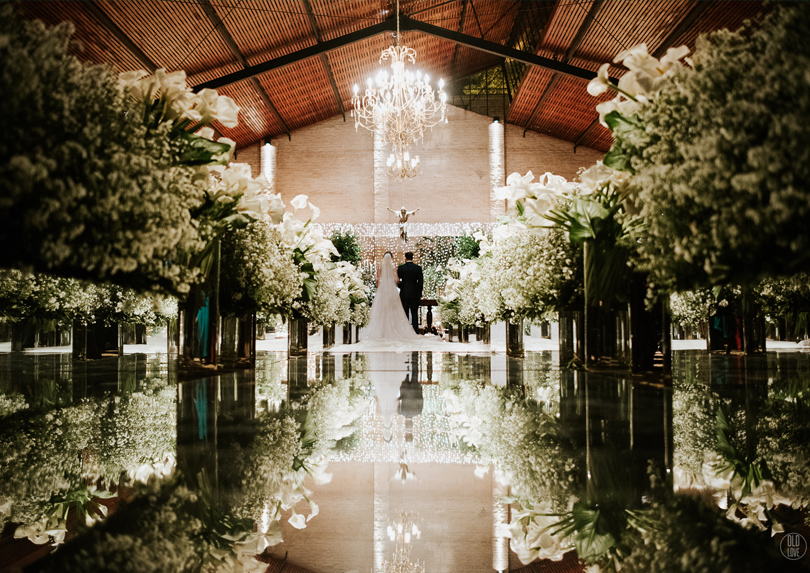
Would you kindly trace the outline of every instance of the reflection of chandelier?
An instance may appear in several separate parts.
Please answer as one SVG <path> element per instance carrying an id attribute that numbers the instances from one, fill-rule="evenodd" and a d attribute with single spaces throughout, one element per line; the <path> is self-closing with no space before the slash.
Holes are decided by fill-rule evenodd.
<path id="1" fill-rule="evenodd" d="M 389 525 L 387 529 L 390 539 L 396 543 L 392 561 L 385 561 L 374 573 L 425 573 L 424 563 L 410 562 L 410 543 L 413 538 L 419 539 L 421 535 L 419 524 L 420 520 L 416 514 L 400 510 L 397 516 Z"/>
<path id="2" fill-rule="evenodd" d="M 439 79 L 438 99 L 429 82 L 429 76 L 418 71 L 414 73 L 404 68 L 407 59 L 414 65 L 416 61 L 416 50 L 403 46 L 399 46 L 399 4 L 397 0 L 397 26 L 396 45 L 388 48 L 381 53 L 380 62 L 390 58 L 392 71 L 390 77 L 386 71 L 380 71 L 375 79 L 367 78 L 365 93 L 361 94 L 359 86 L 355 85 L 352 100 L 353 109 L 351 114 L 355 119 L 356 130 L 359 126 L 379 134 L 384 142 L 392 145 L 394 149 L 403 152 L 412 144 L 422 140 L 426 128 L 430 128 L 441 122 L 446 122 L 446 95 L 443 89 L 444 81 Z"/>
<path id="3" fill-rule="evenodd" d="M 420 161 L 418 156 L 411 157 L 408 150 L 397 146 L 395 153 L 390 154 L 387 163 L 387 174 L 391 177 L 396 177 L 402 180 L 415 177 L 419 172 Z"/>

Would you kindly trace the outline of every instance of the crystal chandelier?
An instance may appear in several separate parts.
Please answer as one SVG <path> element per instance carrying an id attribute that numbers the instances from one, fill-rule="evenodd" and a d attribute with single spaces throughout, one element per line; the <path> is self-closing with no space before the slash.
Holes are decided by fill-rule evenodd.
<path id="1" fill-rule="evenodd" d="M 387 173 L 389 177 L 395 177 L 401 180 L 415 177 L 420 171 L 420 161 L 418 156 L 411 157 L 408 150 L 397 147 L 395 152 L 389 155 L 387 162 Z"/>
<path id="2" fill-rule="evenodd" d="M 420 520 L 416 514 L 400 510 L 396 518 L 389 524 L 387 531 L 390 539 L 396 543 L 392 561 L 385 560 L 381 567 L 371 573 L 425 573 L 424 563 L 410 562 L 410 543 L 413 538 L 419 539 L 421 535 L 419 524 Z"/>
<path id="3" fill-rule="evenodd" d="M 414 72 L 405 69 L 406 60 L 415 65 L 417 53 L 414 49 L 399 45 L 399 1 L 397 0 L 397 24 L 396 45 L 383 50 L 379 61 L 391 60 L 391 74 L 381 70 L 374 79 L 368 77 L 365 91 L 361 95 L 359 86 L 355 85 L 352 100 L 353 109 L 351 114 L 355 119 L 355 128 L 362 127 L 380 135 L 385 143 L 391 144 L 395 150 L 406 151 L 410 145 L 423 139 L 425 130 L 442 122 L 447 123 L 446 112 L 446 94 L 443 90 L 444 82 L 440 78 L 438 92 L 434 91 L 429 82 L 429 76 L 418 71 Z"/>

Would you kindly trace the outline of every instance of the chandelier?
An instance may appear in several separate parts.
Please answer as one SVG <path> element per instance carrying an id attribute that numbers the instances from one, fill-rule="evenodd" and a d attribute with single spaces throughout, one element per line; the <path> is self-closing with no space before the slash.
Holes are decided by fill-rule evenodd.
<path id="1" fill-rule="evenodd" d="M 418 156 L 411 157 L 408 150 L 397 146 L 395 152 L 389 155 L 387 162 L 387 174 L 391 177 L 395 177 L 401 180 L 415 177 L 420 171 L 420 160 Z"/>
<path id="2" fill-rule="evenodd" d="M 400 510 L 396 518 L 389 524 L 387 531 L 390 539 L 396 542 L 393 559 L 384 561 L 381 567 L 371 573 L 425 573 L 424 563 L 410 562 L 410 543 L 413 538 L 419 539 L 421 535 L 419 524 L 420 520 L 416 514 Z"/>
<path id="3" fill-rule="evenodd" d="M 399 1 L 397 1 L 397 25 L 396 44 L 382 51 L 380 62 L 391 60 L 391 73 L 381 70 L 374 79 L 367 78 L 365 91 L 361 94 L 359 86 L 355 85 L 352 100 L 353 109 L 351 114 L 355 119 L 356 130 L 361 127 L 380 135 L 383 141 L 391 145 L 395 151 L 394 163 L 399 158 L 404 160 L 404 153 L 410 145 L 423 139 L 425 130 L 442 122 L 447 123 L 446 112 L 446 94 L 443 90 L 444 82 L 440 78 L 437 93 L 431 88 L 429 75 L 406 70 L 406 61 L 415 64 L 417 54 L 414 49 L 399 45 L 400 30 L 399 25 Z M 395 153 L 400 153 L 403 157 L 398 157 Z"/>

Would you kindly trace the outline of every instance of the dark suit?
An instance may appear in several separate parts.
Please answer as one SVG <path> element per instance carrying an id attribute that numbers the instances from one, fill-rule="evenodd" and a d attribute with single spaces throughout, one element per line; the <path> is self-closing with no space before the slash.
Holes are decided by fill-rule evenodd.
<path id="1" fill-rule="evenodd" d="M 399 280 L 400 296 L 406 316 L 410 315 L 410 319 L 413 326 L 414 330 L 418 332 L 418 310 L 422 296 L 423 284 L 423 277 L 422 268 L 411 261 L 407 261 L 405 264 L 398 266 L 397 273 Z"/>

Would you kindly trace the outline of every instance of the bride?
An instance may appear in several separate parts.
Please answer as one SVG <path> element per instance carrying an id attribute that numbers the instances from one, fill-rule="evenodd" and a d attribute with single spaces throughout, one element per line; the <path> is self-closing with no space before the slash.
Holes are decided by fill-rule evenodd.
<path id="1" fill-rule="evenodd" d="M 360 330 L 360 340 L 401 341 L 412 341 L 421 338 L 414 330 L 405 313 L 398 292 L 397 286 L 398 280 L 391 252 L 386 252 L 383 258 L 377 292 L 370 311 L 370 321 L 368 326 Z"/>

